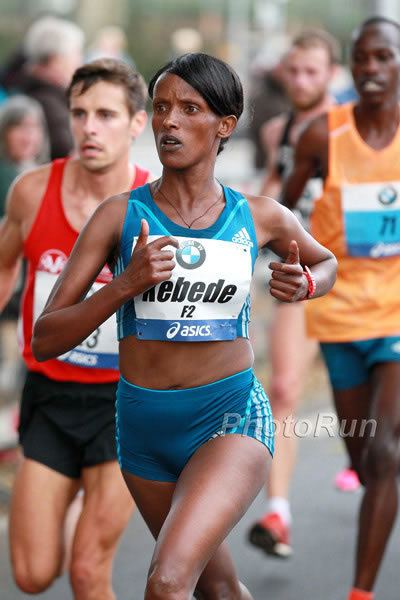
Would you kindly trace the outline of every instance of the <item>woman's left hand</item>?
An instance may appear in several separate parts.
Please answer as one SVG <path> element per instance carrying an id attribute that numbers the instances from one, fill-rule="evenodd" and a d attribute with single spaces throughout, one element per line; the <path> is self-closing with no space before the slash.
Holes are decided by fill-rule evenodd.
<path id="1" fill-rule="evenodd" d="M 292 240 L 289 245 L 289 251 L 285 263 L 275 262 L 270 262 L 269 267 L 272 271 L 271 278 L 269 283 L 271 295 L 282 302 L 294 302 L 306 299 L 308 292 L 308 281 L 300 264 L 299 249 L 296 241 Z"/>

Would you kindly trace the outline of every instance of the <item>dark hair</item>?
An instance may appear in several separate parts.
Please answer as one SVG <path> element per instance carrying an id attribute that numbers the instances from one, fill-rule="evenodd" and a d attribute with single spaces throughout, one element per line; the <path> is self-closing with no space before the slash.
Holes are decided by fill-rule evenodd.
<path id="1" fill-rule="evenodd" d="M 377 15 L 369 18 L 363 21 L 352 33 L 351 40 L 354 45 L 355 40 L 360 36 L 361 32 L 368 28 L 368 27 L 372 27 L 376 25 L 389 25 L 395 28 L 397 31 L 399 39 L 399 46 L 400 44 L 400 23 L 392 19 L 382 16 Z"/>
<path id="2" fill-rule="evenodd" d="M 226 116 L 233 115 L 239 120 L 243 110 L 243 88 L 240 80 L 233 68 L 223 61 L 215 57 L 202 53 L 188 53 L 173 60 L 158 70 L 149 83 L 149 96 L 153 98 L 154 87 L 159 77 L 165 73 L 175 74 L 181 78 L 200 94 L 213 112 L 219 116 Z M 222 151 L 229 138 L 223 138 L 220 143 L 218 154 Z"/>
<path id="3" fill-rule="evenodd" d="M 340 59 L 340 46 L 336 38 L 326 31 L 318 29 L 308 29 L 298 34 L 293 40 L 291 44 L 291 47 L 306 49 L 318 47 L 325 49 L 328 55 L 330 64 L 338 63 Z"/>
<path id="4" fill-rule="evenodd" d="M 67 97 L 69 102 L 72 91 L 78 84 L 82 84 L 78 94 L 81 95 L 96 83 L 103 81 L 118 85 L 125 89 L 128 109 L 131 116 L 139 110 L 145 109 L 147 97 L 147 91 L 145 82 L 142 76 L 125 62 L 121 60 L 107 58 L 103 58 L 91 62 L 84 65 L 76 70 L 67 91 Z"/>

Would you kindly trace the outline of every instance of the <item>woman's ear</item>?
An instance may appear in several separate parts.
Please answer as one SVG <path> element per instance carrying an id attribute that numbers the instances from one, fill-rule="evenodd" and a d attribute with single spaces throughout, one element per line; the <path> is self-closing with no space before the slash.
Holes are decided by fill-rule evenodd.
<path id="1" fill-rule="evenodd" d="M 229 138 L 233 132 L 236 127 L 237 123 L 237 118 L 233 115 L 232 115 L 222 117 L 218 131 L 218 137 L 223 138 L 221 139 Z"/>

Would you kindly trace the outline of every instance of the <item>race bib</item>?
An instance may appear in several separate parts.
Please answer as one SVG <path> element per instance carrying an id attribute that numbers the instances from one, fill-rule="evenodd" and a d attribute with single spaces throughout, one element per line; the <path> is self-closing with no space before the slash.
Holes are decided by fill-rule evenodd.
<path id="1" fill-rule="evenodd" d="M 110 369 L 118 369 L 118 347 L 115 318 L 113 315 L 99 327 L 78 346 L 72 350 L 58 357 L 57 360 L 77 366 L 89 368 Z M 50 292 L 58 278 L 58 274 L 36 270 L 35 281 L 33 323 L 37 320 L 44 308 Z M 95 282 L 88 293 L 89 296 L 99 289 L 105 284 Z"/>
<path id="2" fill-rule="evenodd" d="M 231 340 L 236 338 L 236 324 L 238 316 L 249 293 L 252 265 L 250 244 L 239 243 L 210 239 L 194 239 L 173 236 L 179 241 L 180 246 L 178 250 L 172 247 L 167 247 L 174 252 L 176 265 L 171 278 L 146 291 L 134 300 L 136 316 L 136 334 L 139 339 L 174 341 L 204 341 Z M 159 236 L 150 236 L 149 241 L 159 238 Z M 133 246 L 137 243 L 135 238 Z"/>
<path id="3" fill-rule="evenodd" d="M 342 204 L 344 219 L 344 229 L 348 252 L 349 256 L 361 257 L 380 258 L 400 255 L 400 182 L 392 182 L 388 183 L 372 183 L 356 185 L 344 185 L 341 190 Z"/>

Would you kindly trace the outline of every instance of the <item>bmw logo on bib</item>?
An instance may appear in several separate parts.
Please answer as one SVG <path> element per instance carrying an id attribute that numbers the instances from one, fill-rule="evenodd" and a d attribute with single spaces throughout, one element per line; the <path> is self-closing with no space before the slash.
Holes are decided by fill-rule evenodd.
<path id="1" fill-rule="evenodd" d="M 396 200 L 398 196 L 398 194 L 396 190 L 393 186 L 387 186 L 379 193 L 378 198 L 380 203 L 386 206 L 389 205 L 393 204 Z"/>
<path id="2" fill-rule="evenodd" d="M 182 268 L 189 269 L 195 269 L 201 266 L 204 262 L 206 258 L 206 253 L 204 248 L 202 244 L 197 241 L 193 240 L 189 240 L 184 242 L 181 246 L 176 252 L 176 259 L 178 263 Z"/>

